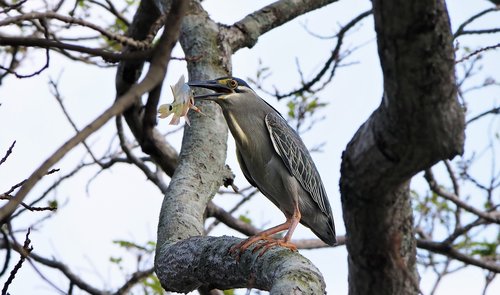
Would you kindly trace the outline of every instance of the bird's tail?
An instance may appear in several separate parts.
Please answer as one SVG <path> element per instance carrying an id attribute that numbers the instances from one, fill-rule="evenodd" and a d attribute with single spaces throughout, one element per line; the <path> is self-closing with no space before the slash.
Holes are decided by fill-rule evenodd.
<path id="1" fill-rule="evenodd" d="M 323 215 L 322 218 L 318 218 L 312 225 L 306 224 L 313 232 L 316 236 L 320 238 L 322 241 L 331 246 L 335 245 L 337 241 L 336 236 L 334 222 L 333 217 L 328 217 L 325 215 Z"/>

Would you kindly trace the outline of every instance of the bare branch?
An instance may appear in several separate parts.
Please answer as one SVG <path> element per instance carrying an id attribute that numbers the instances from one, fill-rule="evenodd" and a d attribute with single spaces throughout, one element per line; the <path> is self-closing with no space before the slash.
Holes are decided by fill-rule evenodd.
<path id="1" fill-rule="evenodd" d="M 457 29 L 453 36 L 454 38 L 455 39 L 461 35 L 463 35 L 464 30 L 466 26 L 473 22 L 475 20 L 489 13 L 500 11 L 499 10 L 498 6 L 493 8 L 489 8 L 478 13 L 472 16 L 460 25 Z"/>
<path id="2" fill-rule="evenodd" d="M 127 27 L 130 26 L 130 23 L 121 12 L 119 12 L 110 0 L 106 0 L 105 2 L 109 5 L 107 6 L 100 2 L 92 0 L 88 0 L 89 2 L 101 7 L 113 14 L 116 18 L 125 24 Z"/>
<path id="3" fill-rule="evenodd" d="M 91 48 L 83 46 L 59 42 L 54 40 L 26 37 L 14 37 L 0 34 L 0 45 L 9 46 L 19 46 L 34 47 L 63 49 L 66 50 L 75 51 L 101 57 L 108 62 L 117 62 L 123 60 L 143 60 L 149 58 L 153 50 L 151 49 L 140 51 L 116 53 L 103 49 Z"/>
<path id="4" fill-rule="evenodd" d="M 431 169 L 426 169 L 424 176 L 427 181 L 429 185 L 430 189 L 438 195 L 452 202 L 459 207 L 472 213 L 488 221 L 495 223 L 500 224 L 500 211 L 488 212 L 484 212 L 475 208 L 472 206 L 459 199 L 459 197 L 442 189 L 437 183 L 434 177 Z"/>
<path id="5" fill-rule="evenodd" d="M 110 32 L 100 27 L 93 23 L 85 21 L 85 20 L 59 14 L 52 11 L 47 11 L 45 12 L 36 12 L 26 13 L 13 17 L 7 18 L 1 21 L 0 22 L 0 27 L 18 23 L 27 20 L 32 20 L 36 19 L 40 20 L 47 19 L 56 19 L 63 22 L 70 24 L 77 24 L 82 26 L 87 27 L 100 33 L 101 35 L 106 37 L 110 40 L 116 41 L 124 45 L 130 46 L 136 48 L 140 50 L 148 49 L 150 46 L 150 42 L 138 41 L 128 37 Z"/>
<path id="6" fill-rule="evenodd" d="M 0 278 L 4 275 L 8 268 L 10 262 L 11 254 L 11 248 L 9 239 L 4 227 L 0 227 L 0 234 L 1 232 L 3 242 L 2 243 L 0 249 L 5 250 L 5 258 L 3 266 L 1 270 L 0 271 Z"/>
<path id="7" fill-rule="evenodd" d="M 53 96 L 55 97 L 64 114 L 66 118 L 73 128 L 76 133 L 80 132 L 79 131 L 79 130 L 75 123 L 72 119 L 67 110 L 63 102 L 63 99 L 59 91 L 58 86 L 58 85 L 54 80 L 50 79 L 49 83 L 52 87 Z M 95 162 L 96 163 L 102 167 L 102 163 L 96 158 L 92 151 L 90 147 L 86 142 L 87 141 L 82 141 L 82 143 L 91 157 Z"/>
<path id="8" fill-rule="evenodd" d="M 28 205 L 23 202 L 21 202 L 20 205 L 24 207 L 26 209 L 33 212 L 36 211 L 53 211 L 57 210 L 57 207 L 48 206 L 46 207 L 36 207 Z M 13 196 L 6 194 L 1 194 L 0 196 L 0 200 L 12 200 Z"/>
<path id="9" fill-rule="evenodd" d="M 98 289 L 94 287 L 90 284 L 86 282 L 78 275 L 71 271 L 68 266 L 60 262 L 53 259 L 48 259 L 34 253 L 30 254 L 30 258 L 39 263 L 44 265 L 58 270 L 66 276 L 70 280 L 72 284 L 76 285 L 79 288 L 93 295 L 100 295 L 109 294 L 106 292 Z"/>
<path id="10" fill-rule="evenodd" d="M 12 69 L 12 67 L 7 68 L 0 65 L 0 68 L 4 70 L 9 73 L 13 74 L 18 78 L 30 78 L 39 74 L 49 67 L 50 57 L 50 55 L 49 48 L 46 48 L 45 53 L 45 64 L 38 70 L 30 74 L 25 75 L 21 74 L 19 74 Z M 40 23 L 44 30 L 44 34 L 45 40 L 48 40 L 49 38 L 48 26 L 47 25 L 45 19 L 40 19 Z"/>
<path id="11" fill-rule="evenodd" d="M 130 289 L 135 285 L 145 278 L 153 274 L 154 272 L 154 268 L 149 268 L 149 269 L 142 271 L 138 271 L 132 274 L 132 275 L 125 283 L 125 284 L 120 287 L 114 294 L 117 295 L 121 295 L 130 294 Z"/>
<path id="12" fill-rule="evenodd" d="M 29 238 L 30 230 L 29 228 L 26 234 L 24 244 L 20 250 L 19 252 L 21 255 L 20 259 L 11 272 L 7 280 L 4 284 L 2 291 L 2 295 L 7 295 L 9 286 L 13 281 L 17 273 L 20 269 L 21 268 L 24 261 L 30 254 L 34 247 L 30 246 L 31 241 Z"/>
<path id="13" fill-rule="evenodd" d="M 13 142 L 6 152 L 6 153 L 2 159 L 0 161 L 0 165 L 1 165 L 5 162 L 12 152 L 14 147 L 16 143 L 15 139 Z"/>
<path id="14" fill-rule="evenodd" d="M 22 5 L 28 1 L 29 0 L 21 0 L 21 1 L 11 4 L 4 3 L 6 4 L 4 5 L 8 7 L 7 8 L 1 11 L 0 10 L 0 14 L 6 14 L 11 10 L 19 9 Z"/>
<path id="15" fill-rule="evenodd" d="M 476 50 L 469 54 L 456 61 L 456 63 L 460 63 L 464 61 L 469 59 L 471 57 L 486 51 L 491 50 L 495 50 L 499 48 L 500 48 L 500 43 L 497 44 L 488 46 L 486 46 L 481 48 L 477 50 Z"/>
<path id="16" fill-rule="evenodd" d="M 470 119 L 466 122 L 467 125 L 485 116 L 490 114 L 494 114 L 495 115 L 500 114 L 500 107 L 497 107 L 493 108 L 477 115 Z"/>
<path id="17" fill-rule="evenodd" d="M 461 253 L 448 244 L 418 239 L 417 242 L 417 247 L 423 249 L 427 250 L 444 255 L 462 262 L 466 264 L 473 265 L 496 273 L 500 273 L 500 265 L 492 262 L 476 259 L 470 256 Z"/>
<path id="18" fill-rule="evenodd" d="M 296 89 L 284 94 L 277 93 L 273 94 L 278 100 L 287 97 L 306 91 L 309 92 L 315 92 L 325 87 L 332 79 L 339 64 L 342 59 L 340 53 L 345 35 L 351 29 L 362 20 L 373 13 L 371 9 L 360 14 L 354 18 L 348 23 L 340 29 L 336 36 L 337 38 L 337 42 L 335 47 L 332 51 L 330 56 L 320 71 L 311 80 L 306 82 L 302 80 L 302 85 L 300 88 Z M 319 89 L 314 90 L 310 89 L 323 78 L 326 74 L 330 68 L 330 73 L 328 78 Z"/>
<path id="19" fill-rule="evenodd" d="M 215 217 L 215 218 L 229 227 L 238 231 L 248 236 L 256 235 L 259 231 L 254 226 L 239 219 L 234 217 L 229 213 L 222 208 L 216 205 L 210 200 L 206 208 L 208 217 Z"/>
<path id="20" fill-rule="evenodd" d="M 261 35 L 307 12 L 320 8 L 337 1 L 338 0 L 313 0 L 305 1 L 279 0 L 247 16 L 233 25 L 229 29 L 225 34 L 232 50 L 234 52 L 243 47 L 253 47 Z"/>
<path id="21" fill-rule="evenodd" d="M 134 155 L 128 146 L 125 137 L 123 133 L 123 125 L 121 116 L 117 116 L 116 119 L 117 132 L 120 140 L 120 145 L 122 149 L 131 163 L 135 165 L 145 174 L 147 178 L 155 184 L 160 190 L 164 194 L 166 191 L 168 186 L 158 177 L 158 175 L 151 171 L 143 161 Z"/>

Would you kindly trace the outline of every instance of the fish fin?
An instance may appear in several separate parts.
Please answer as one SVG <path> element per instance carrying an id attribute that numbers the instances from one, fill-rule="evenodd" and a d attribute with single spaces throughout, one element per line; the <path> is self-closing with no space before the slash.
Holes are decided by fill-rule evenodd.
<path id="1" fill-rule="evenodd" d="M 170 125 L 178 125 L 180 120 L 180 117 L 179 117 L 175 115 L 172 118 L 172 119 L 169 124 Z"/>

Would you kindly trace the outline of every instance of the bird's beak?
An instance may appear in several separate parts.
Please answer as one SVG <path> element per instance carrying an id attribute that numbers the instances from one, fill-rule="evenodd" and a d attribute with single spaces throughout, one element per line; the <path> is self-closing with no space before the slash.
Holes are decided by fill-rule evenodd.
<path id="1" fill-rule="evenodd" d="M 214 93 L 199 95 L 195 95 L 194 98 L 196 99 L 215 100 L 224 98 L 224 95 L 228 94 L 233 93 L 233 90 L 226 85 L 225 84 L 221 84 L 218 80 L 208 80 L 204 81 L 194 81 L 187 83 L 190 87 L 196 87 L 208 89 L 214 91 Z"/>

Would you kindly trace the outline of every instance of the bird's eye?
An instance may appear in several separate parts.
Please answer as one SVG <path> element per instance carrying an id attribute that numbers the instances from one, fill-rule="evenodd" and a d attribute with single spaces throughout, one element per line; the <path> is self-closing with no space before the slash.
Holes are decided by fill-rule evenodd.
<path id="1" fill-rule="evenodd" d="M 227 81 L 227 86 L 231 88 L 231 89 L 235 89 L 238 85 L 237 81 L 231 79 Z"/>

